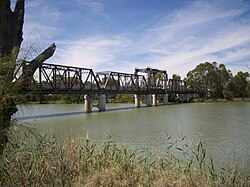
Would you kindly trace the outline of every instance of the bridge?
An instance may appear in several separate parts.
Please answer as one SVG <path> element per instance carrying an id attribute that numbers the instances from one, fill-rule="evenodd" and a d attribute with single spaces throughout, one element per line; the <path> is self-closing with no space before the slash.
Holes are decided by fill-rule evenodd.
<path id="1" fill-rule="evenodd" d="M 31 84 L 25 88 L 24 93 L 56 94 L 85 94 L 85 112 L 92 112 L 93 104 L 92 96 L 98 93 L 99 97 L 97 106 L 101 112 L 106 110 L 106 94 L 135 94 L 135 106 L 140 107 L 141 103 L 140 99 L 142 95 L 146 95 L 146 106 L 157 106 L 157 95 L 163 95 L 163 104 L 167 104 L 168 100 L 168 94 L 182 95 L 183 99 L 189 101 L 191 91 L 187 87 L 185 81 L 178 79 L 168 79 L 167 71 L 150 68 L 141 69 L 135 68 L 135 73 L 126 73 L 110 71 L 104 71 L 95 73 L 92 69 L 44 63 L 36 70 L 33 76 L 33 80 Z M 20 71 L 24 74 L 28 72 L 28 63 L 24 63 L 20 69 Z"/>

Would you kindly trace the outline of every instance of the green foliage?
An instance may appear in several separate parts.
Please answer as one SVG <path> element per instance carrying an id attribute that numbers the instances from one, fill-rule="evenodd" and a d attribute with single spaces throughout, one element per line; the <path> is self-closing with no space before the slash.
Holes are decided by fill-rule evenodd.
<path id="1" fill-rule="evenodd" d="M 10 55 L 6 56 L 1 56 L 0 59 L 0 157 L 2 154 L 2 152 L 5 147 L 5 146 L 8 141 L 8 135 L 7 137 L 8 128 L 12 125 L 11 120 L 11 115 L 17 112 L 17 109 L 15 103 L 15 97 L 17 94 L 15 90 L 16 89 L 12 82 L 13 78 L 14 70 L 15 72 L 16 63 L 15 58 L 16 60 L 17 52 L 18 50 L 14 49 Z"/>
<path id="2" fill-rule="evenodd" d="M 187 85 L 198 93 L 200 97 L 210 97 L 223 98 L 223 91 L 225 87 L 226 84 L 232 75 L 230 71 L 226 69 L 225 65 L 224 64 L 220 64 L 218 68 L 216 61 L 212 63 L 208 62 L 198 64 L 194 70 L 188 72 L 186 82 L 187 80 Z"/>
<path id="3" fill-rule="evenodd" d="M 63 101 L 68 104 L 75 103 L 83 103 L 84 101 L 84 95 L 80 94 L 68 94 L 63 96 Z"/>
<path id="4" fill-rule="evenodd" d="M 162 142 L 156 150 L 144 149 L 147 151 L 141 151 L 114 143 L 110 138 L 102 143 L 93 144 L 88 138 L 69 138 L 62 143 L 58 143 L 54 136 L 49 136 L 45 134 L 40 134 L 33 129 L 21 126 L 13 128 L 11 139 L 0 161 L 0 185 L 3 186 L 246 186 L 250 185 L 248 175 L 240 172 L 234 168 L 223 167 L 222 170 L 214 164 L 213 158 L 207 159 L 207 149 L 204 142 L 200 139 L 191 142 L 185 137 L 181 136 L 176 138 L 171 135 L 166 135 Z"/>
<path id="5" fill-rule="evenodd" d="M 230 89 L 228 87 L 227 85 L 223 91 L 224 98 L 230 100 L 233 98 L 234 98 L 234 94 L 232 90 L 231 92 Z"/>
<path id="6" fill-rule="evenodd" d="M 249 80 L 246 88 L 246 91 L 249 98 L 250 96 L 250 82 Z"/>
<path id="7" fill-rule="evenodd" d="M 15 106 L 14 99 L 17 94 L 16 92 L 15 94 L 15 87 L 14 87 L 12 82 L 13 78 L 13 74 L 16 66 L 15 57 L 16 59 L 16 50 L 12 50 L 14 51 L 8 56 L 5 56 L 0 58 L 0 128 L 1 128 L 3 124 L 10 122 L 8 119 L 11 115 L 15 113 L 17 110 Z"/>
<path id="8" fill-rule="evenodd" d="M 176 98 L 175 94 L 169 94 L 168 97 L 168 102 L 173 103 L 178 103 L 179 102 L 177 96 Z"/>
<path id="9" fill-rule="evenodd" d="M 224 64 L 220 64 L 219 67 L 216 62 L 210 63 L 211 62 L 206 62 L 200 64 L 196 66 L 194 70 L 189 71 L 186 78 L 187 86 L 198 93 L 199 97 L 203 97 L 222 98 L 230 99 L 234 97 L 249 97 L 248 91 L 249 77 L 249 73 L 245 72 L 239 72 L 234 77 L 229 69 L 228 71 Z"/>
<path id="10" fill-rule="evenodd" d="M 239 71 L 234 77 L 232 77 L 226 86 L 226 91 L 230 93 L 231 95 L 232 96 L 237 98 L 244 97 L 250 97 L 249 92 L 249 85 L 250 81 L 248 80 L 249 78 L 250 77 L 248 72 L 243 72 Z"/>
<path id="11" fill-rule="evenodd" d="M 172 79 L 175 80 L 181 80 L 181 77 L 178 75 L 177 74 L 173 74 Z"/>
<path id="12" fill-rule="evenodd" d="M 117 96 L 116 94 L 115 101 L 117 103 L 133 103 L 134 101 L 134 95 L 132 94 L 118 94 Z"/>
<path id="13" fill-rule="evenodd" d="M 19 48 L 14 48 L 11 53 L 7 56 L 0 57 L 0 78 L 1 84 L 5 84 L 10 85 L 11 81 L 12 83 L 14 71 L 16 67 L 16 58 L 19 50 L 17 49 Z"/>

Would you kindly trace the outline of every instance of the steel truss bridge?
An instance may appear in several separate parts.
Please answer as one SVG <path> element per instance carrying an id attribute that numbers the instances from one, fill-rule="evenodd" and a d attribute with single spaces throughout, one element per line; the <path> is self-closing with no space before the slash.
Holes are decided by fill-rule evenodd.
<path id="1" fill-rule="evenodd" d="M 187 87 L 185 81 L 181 80 L 168 79 L 167 72 L 163 70 L 153 69 L 152 68 L 138 69 L 136 68 L 134 74 L 109 71 L 100 72 L 94 73 L 93 69 L 67 66 L 54 64 L 43 63 L 36 71 L 33 77 L 32 83 L 27 87 L 25 88 L 24 93 L 56 94 L 136 94 L 140 95 L 153 94 L 188 94 L 192 92 Z M 26 70 L 28 63 L 22 65 L 22 73 L 24 74 Z"/>

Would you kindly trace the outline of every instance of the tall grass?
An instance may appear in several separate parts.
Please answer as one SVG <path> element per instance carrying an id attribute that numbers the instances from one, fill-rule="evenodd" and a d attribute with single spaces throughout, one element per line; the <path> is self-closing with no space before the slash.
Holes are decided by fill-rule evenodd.
<path id="1" fill-rule="evenodd" d="M 164 142 L 164 148 L 160 147 L 154 151 L 141 151 L 117 144 L 108 139 L 102 143 L 93 143 L 87 138 L 69 138 L 63 143 L 58 143 L 55 137 L 39 133 L 29 128 L 23 127 L 14 127 L 12 133 L 10 141 L 3 155 L 0 159 L 0 186 L 250 186 L 250 181 L 248 173 L 241 173 L 234 168 L 220 169 L 214 165 L 213 159 L 207 156 L 207 150 L 203 141 L 199 139 L 188 144 L 185 137 L 174 138 L 170 135 L 166 135 Z"/>

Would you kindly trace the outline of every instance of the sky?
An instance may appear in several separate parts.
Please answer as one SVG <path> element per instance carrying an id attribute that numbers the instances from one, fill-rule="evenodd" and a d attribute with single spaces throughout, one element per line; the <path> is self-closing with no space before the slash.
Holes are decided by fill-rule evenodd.
<path id="1" fill-rule="evenodd" d="M 171 77 L 174 74 L 179 74 L 184 78 L 189 71 L 195 68 L 196 65 L 206 62 L 216 62 L 219 64 L 223 64 L 235 74 L 239 71 L 250 71 L 250 0 L 26 0 L 23 49 L 25 50 L 31 46 L 35 51 L 42 51 L 55 41 L 57 48 L 55 54 L 46 62 L 50 63 L 67 65 L 88 68 L 92 68 L 95 72 L 102 71 L 115 71 L 129 73 L 133 73 L 135 68 L 144 68 L 148 67 L 166 70 Z"/>

